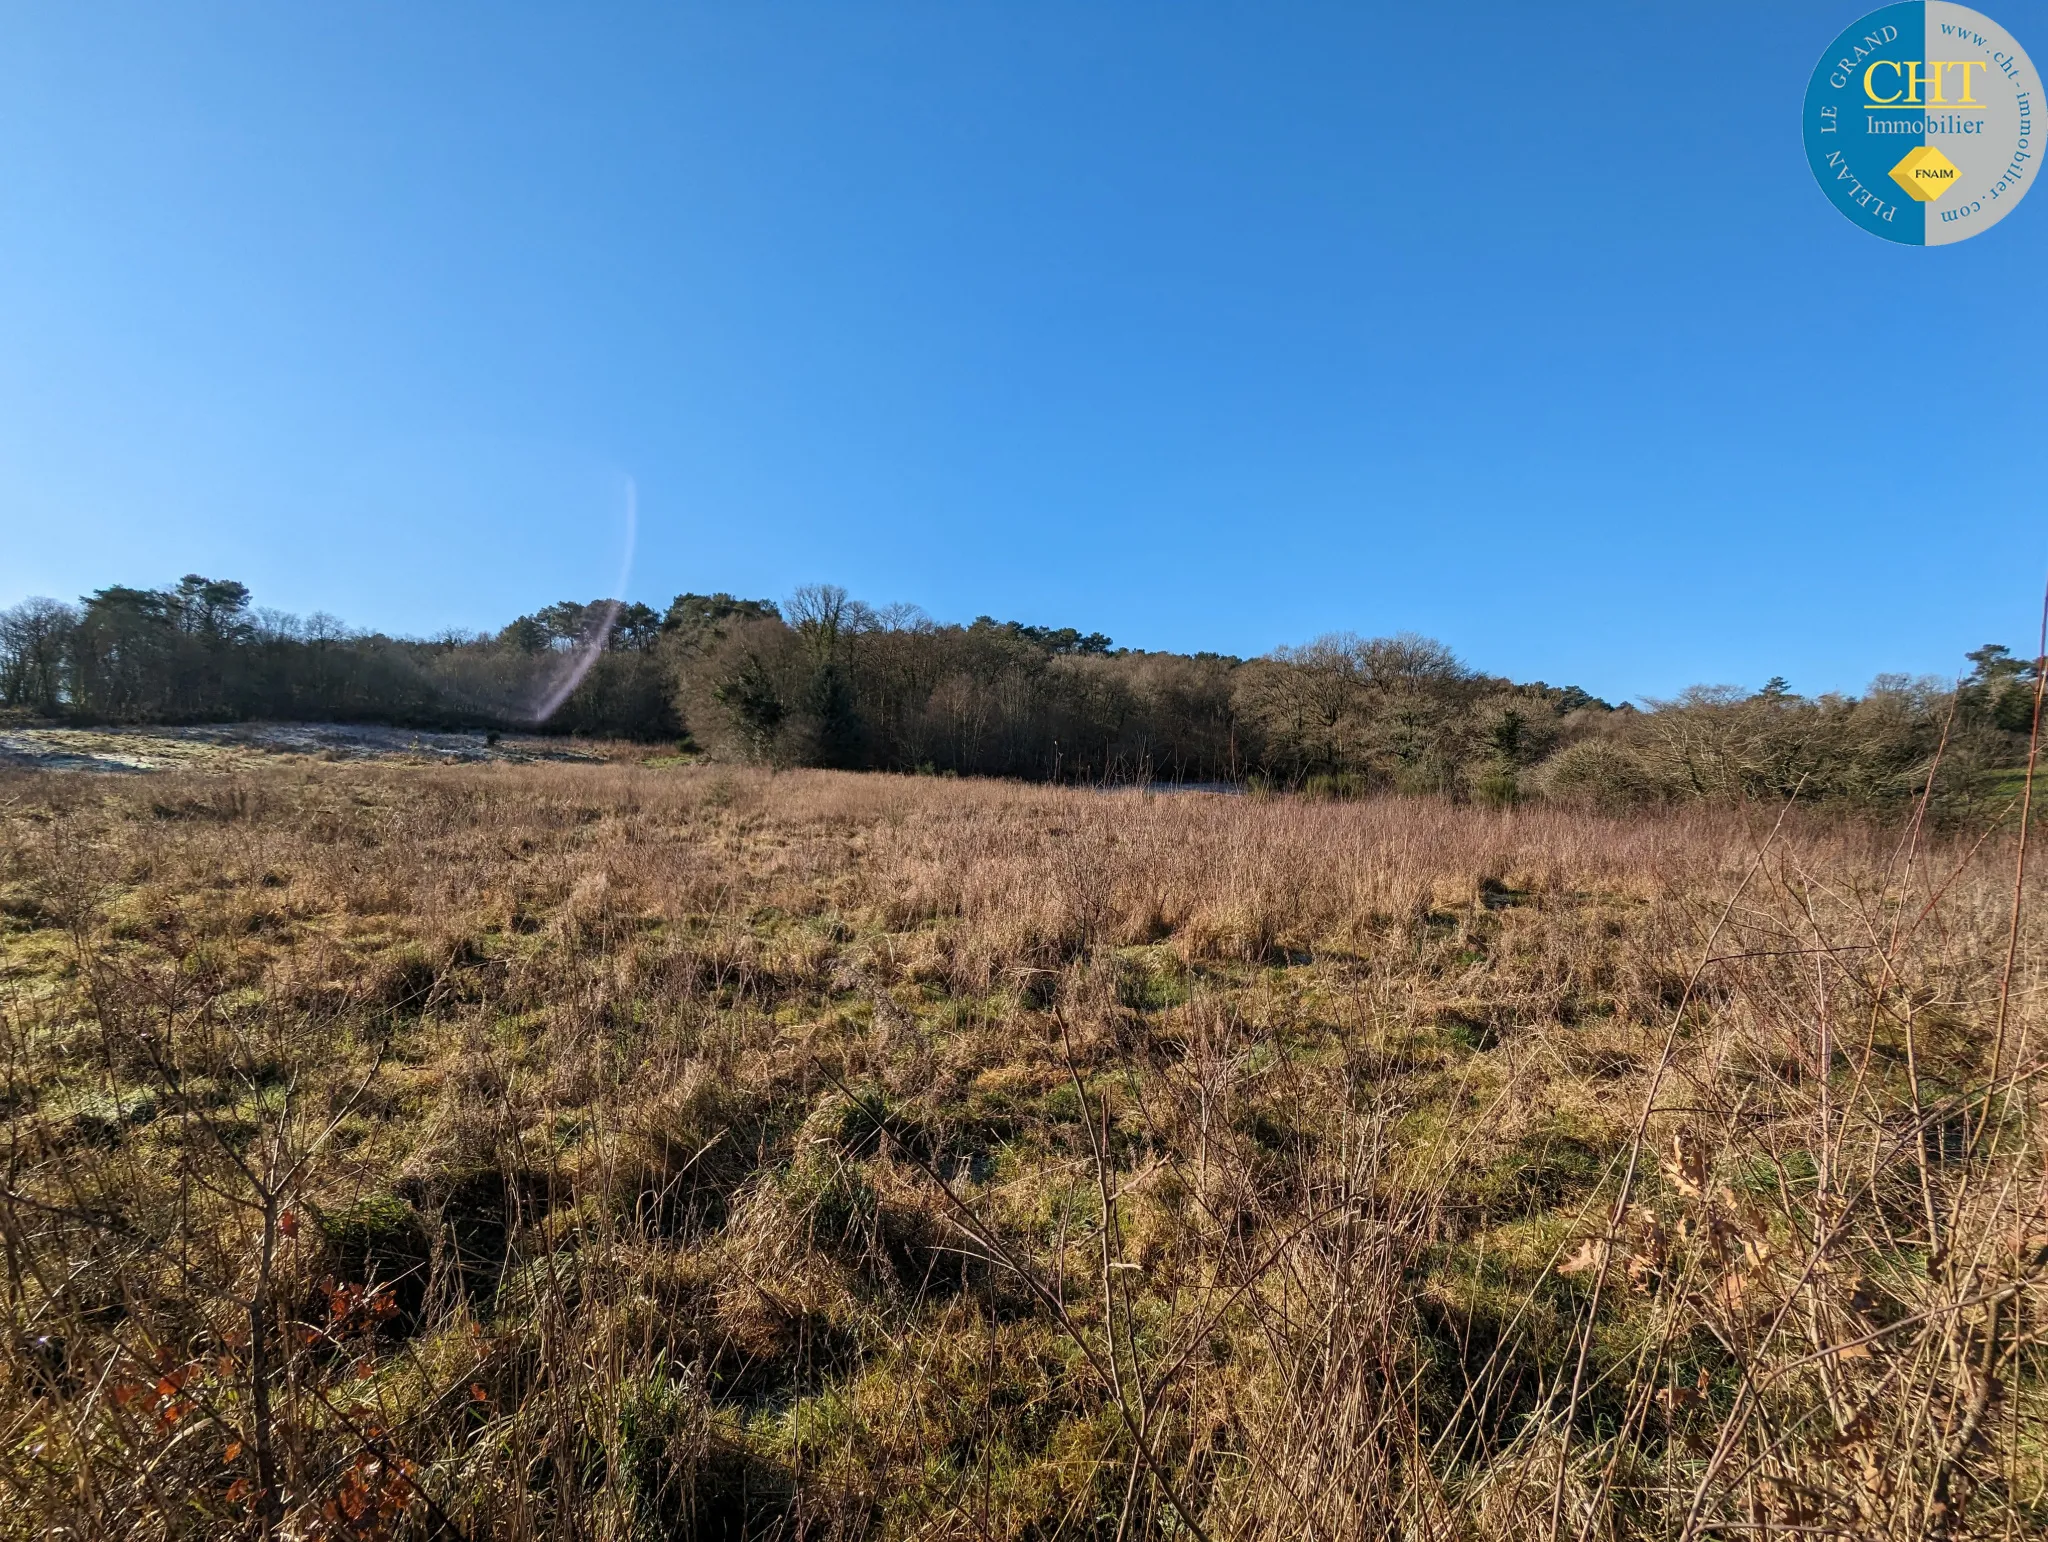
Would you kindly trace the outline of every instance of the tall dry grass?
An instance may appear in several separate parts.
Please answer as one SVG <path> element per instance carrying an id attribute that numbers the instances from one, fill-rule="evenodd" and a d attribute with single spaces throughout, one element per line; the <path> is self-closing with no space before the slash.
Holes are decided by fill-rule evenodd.
<path id="1" fill-rule="evenodd" d="M 2012 835 L 1957 838 L 1726 809 L 1617 820 L 1552 810 L 1095 793 L 965 782 L 614 767 L 284 770 L 243 778 L 10 779 L 2 785 L 0 1196 L 7 1348 L 0 1398 L 0 1531 L 93 1536 L 1356 1537 L 2023 1536 L 2044 1529 L 2042 931 L 2036 878 L 2015 889 Z"/>

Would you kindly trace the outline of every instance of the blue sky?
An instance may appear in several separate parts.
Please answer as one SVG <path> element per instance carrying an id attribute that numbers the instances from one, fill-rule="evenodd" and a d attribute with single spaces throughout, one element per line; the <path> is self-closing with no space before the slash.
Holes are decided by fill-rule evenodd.
<path id="1" fill-rule="evenodd" d="M 1126 645 L 1255 653 L 1332 630 L 1429 632 L 1481 668 L 1634 698 L 1702 681 L 1857 689 L 1879 670 L 1947 672 L 1986 639 L 2029 650 L 2048 566 L 2048 437 L 2042 433 L 2044 195 L 1959 247 L 1898 248 L 1852 228 L 1813 185 L 1798 139 L 1799 100 L 1816 57 L 1865 2 L 1740 7 L 1125 3 L 217 5 L 0 8 L 0 601 L 201 573 L 249 582 L 259 602 L 406 633 L 489 626 L 556 598 L 610 591 L 622 568 L 628 483 L 638 494 L 629 593 L 659 604 L 685 588 L 779 597 L 803 581 L 837 581 L 868 600 L 1104 630 Z M 2006 3 L 1992 13 L 2042 58 L 2048 2 Z"/>

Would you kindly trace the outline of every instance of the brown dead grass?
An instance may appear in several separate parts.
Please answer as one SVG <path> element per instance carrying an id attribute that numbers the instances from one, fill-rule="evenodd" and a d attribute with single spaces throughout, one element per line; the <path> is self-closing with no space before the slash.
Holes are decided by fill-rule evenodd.
<path id="1" fill-rule="evenodd" d="M 2013 892 L 2010 838 L 1967 844 L 1727 809 L 1616 820 L 1553 810 L 1079 792 L 986 783 L 613 766 L 311 767 L 117 783 L 21 774 L 0 782 L 6 1367 L 0 1386 L 0 1532 L 87 1535 L 910 1537 L 1668 1537 L 1737 1530 L 1881 1536 L 2018 1536 L 2043 1529 L 2041 922 L 2029 892 L 2002 1052 L 1991 1062 Z"/>

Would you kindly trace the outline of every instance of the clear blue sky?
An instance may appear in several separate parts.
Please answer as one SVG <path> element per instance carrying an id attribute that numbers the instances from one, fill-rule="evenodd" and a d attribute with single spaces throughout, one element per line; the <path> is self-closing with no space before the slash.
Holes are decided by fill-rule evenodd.
<path id="1" fill-rule="evenodd" d="M 639 489 L 630 595 L 660 604 L 682 589 L 776 596 L 815 579 L 957 620 L 981 614 L 1107 631 L 1125 645 L 1254 653 L 1331 630 L 1430 632 L 1482 668 L 1630 697 L 1705 681 L 1858 689 L 1877 670 L 1947 671 L 1989 638 L 2029 652 L 2048 558 L 2048 435 L 2043 435 L 2045 193 L 1960 247 L 1900 248 L 1852 228 L 1812 184 L 1798 137 L 1799 100 L 1816 57 L 1867 0 L 1735 6 L 1202 3 L 214 4 L 0 7 L 0 601 L 201 573 L 249 582 L 260 602 L 405 633 L 494 625 L 557 597 L 604 593 L 620 571 L 627 478 Z M 1996 18 L 2048 57 L 2048 0 L 1991 0 Z"/>

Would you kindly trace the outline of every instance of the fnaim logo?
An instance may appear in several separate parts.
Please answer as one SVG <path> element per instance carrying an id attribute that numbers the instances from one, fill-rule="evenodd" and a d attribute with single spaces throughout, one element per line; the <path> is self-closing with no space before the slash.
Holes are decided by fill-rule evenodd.
<path id="1" fill-rule="evenodd" d="M 2036 116 L 2040 107 L 2039 79 L 2024 50 L 2010 34 L 1979 12 L 1941 0 L 1918 0 L 1877 9 L 1843 32 L 1819 60 L 1806 93 L 1802 133 L 1814 174 L 1834 205 L 1856 224 L 1891 241 L 1922 245 L 1949 244 L 1979 234 L 2011 211 L 2025 194 L 2037 172 Z"/>

